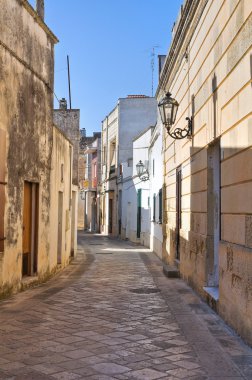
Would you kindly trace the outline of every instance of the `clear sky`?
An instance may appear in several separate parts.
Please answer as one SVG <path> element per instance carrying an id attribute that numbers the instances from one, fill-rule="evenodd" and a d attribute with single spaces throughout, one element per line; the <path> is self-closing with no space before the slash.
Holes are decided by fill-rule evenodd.
<path id="1" fill-rule="evenodd" d="M 129 94 L 140 94 L 151 95 L 152 82 L 151 59 L 152 47 L 156 46 L 156 54 L 166 54 L 170 43 L 172 26 L 177 17 L 182 0 L 45 0 L 45 21 L 60 41 L 55 47 L 55 92 L 58 98 L 64 97 L 68 99 L 67 69 L 66 56 L 70 56 L 72 99 L 72 108 L 81 108 L 81 128 L 86 128 L 88 135 L 100 130 L 102 121 L 105 117 L 115 106 L 118 98 L 125 97 Z M 155 63 L 155 70 L 154 95 L 157 85 L 157 57 Z M 33 7 L 36 0 L 29 0 Z M 58 108 L 57 100 L 54 106 Z"/>

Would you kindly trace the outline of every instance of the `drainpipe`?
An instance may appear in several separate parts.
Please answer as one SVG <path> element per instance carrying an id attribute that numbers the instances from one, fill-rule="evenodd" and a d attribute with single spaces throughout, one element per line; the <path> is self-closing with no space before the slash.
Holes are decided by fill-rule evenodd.
<path id="1" fill-rule="evenodd" d="M 39 17 L 44 21 L 44 0 L 36 0 L 36 11 Z"/>

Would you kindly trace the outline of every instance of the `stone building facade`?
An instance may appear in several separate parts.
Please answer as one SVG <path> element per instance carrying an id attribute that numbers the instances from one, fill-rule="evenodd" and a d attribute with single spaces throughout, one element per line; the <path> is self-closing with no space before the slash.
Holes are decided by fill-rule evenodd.
<path id="1" fill-rule="evenodd" d="M 54 123 L 70 140 L 73 144 L 73 177 L 72 177 L 74 185 L 78 186 L 79 182 L 78 173 L 79 151 L 80 133 L 80 109 L 71 109 L 67 108 L 66 102 L 63 102 L 64 98 L 60 102 L 60 109 L 54 109 L 54 113 L 53 117 Z"/>
<path id="2" fill-rule="evenodd" d="M 38 280 L 44 279 L 57 269 L 57 259 L 52 257 L 58 253 L 54 249 L 54 243 L 58 236 L 52 235 L 52 226 L 58 223 L 58 204 L 52 203 L 52 172 L 56 170 L 56 162 L 53 158 L 59 140 L 69 148 L 71 144 L 63 135 L 59 135 L 53 125 L 54 52 L 54 46 L 58 41 L 43 21 L 43 14 L 38 14 L 26 0 L 0 0 L 0 106 L 0 249 L 0 293 L 5 295 L 21 288 L 24 284 L 25 278 L 32 276 Z M 65 185 L 68 189 L 66 195 L 69 207 L 71 179 L 69 158 L 63 172 L 65 176 Z M 43 5 L 43 1 L 37 0 L 38 5 Z M 64 257 L 62 265 L 67 261 Z M 54 214 L 50 211 L 55 208 Z"/>
<path id="3" fill-rule="evenodd" d="M 248 0 L 186 0 L 174 28 L 172 43 L 163 67 L 157 92 L 158 100 L 162 98 L 165 92 L 170 91 L 179 104 L 178 112 L 174 128 L 184 128 L 187 122 L 186 117 L 193 117 L 193 130 L 192 137 L 174 141 L 164 130 L 164 171 L 165 191 L 164 198 L 163 261 L 179 266 L 181 276 L 197 290 L 245 340 L 252 343 L 252 166 L 252 113 L 251 90 L 252 34 L 252 2 Z"/>
<path id="4" fill-rule="evenodd" d="M 60 128 L 53 126 L 53 139 L 52 160 L 50 186 L 50 200 L 52 207 L 50 207 L 50 245 L 48 253 L 50 263 L 49 267 L 53 269 L 59 265 L 63 267 L 67 265 L 71 257 L 75 256 L 77 249 L 77 217 L 78 195 L 78 187 L 73 184 L 73 164 L 74 146 L 71 140 L 64 134 Z"/>
<path id="5" fill-rule="evenodd" d="M 79 228 L 82 229 L 94 232 L 99 232 L 100 228 L 100 222 L 99 199 L 98 200 L 101 175 L 101 132 L 94 132 L 92 136 L 83 136 L 80 142 L 79 165 L 80 169 L 79 184 L 79 203 L 78 212 Z"/>
<path id="6" fill-rule="evenodd" d="M 101 163 L 102 181 L 100 201 L 101 215 L 101 232 L 115 236 L 121 235 L 121 214 L 120 209 L 122 204 L 118 188 L 118 184 L 121 174 L 122 164 L 133 159 L 133 145 L 132 140 L 135 136 L 148 127 L 156 123 L 156 99 L 142 95 L 130 95 L 126 98 L 120 98 L 116 106 L 106 117 L 102 123 L 102 154 Z"/>

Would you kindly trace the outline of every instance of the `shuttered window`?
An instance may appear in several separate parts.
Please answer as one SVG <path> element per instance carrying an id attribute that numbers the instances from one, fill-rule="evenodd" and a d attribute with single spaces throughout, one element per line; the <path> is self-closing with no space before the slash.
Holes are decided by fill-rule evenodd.
<path id="1" fill-rule="evenodd" d="M 163 218 L 162 211 L 162 189 L 160 189 L 159 192 L 159 223 L 162 223 Z"/>
<path id="2" fill-rule="evenodd" d="M 155 223 L 156 219 L 156 194 L 153 194 L 153 220 Z"/>
<path id="3" fill-rule="evenodd" d="M 5 179 L 5 175 L 6 155 L 6 132 L 0 129 L 0 252 L 4 252 L 4 242 L 5 238 L 4 231 L 4 221 L 5 201 L 5 184 L 6 186 Z"/>

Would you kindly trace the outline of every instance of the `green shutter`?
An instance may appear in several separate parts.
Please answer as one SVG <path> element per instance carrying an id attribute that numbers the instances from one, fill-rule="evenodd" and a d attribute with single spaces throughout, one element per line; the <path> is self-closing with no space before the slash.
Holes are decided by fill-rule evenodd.
<path id="1" fill-rule="evenodd" d="M 137 193 L 137 238 L 140 238 L 141 232 L 141 212 L 142 196 L 142 189 L 139 189 Z"/>

